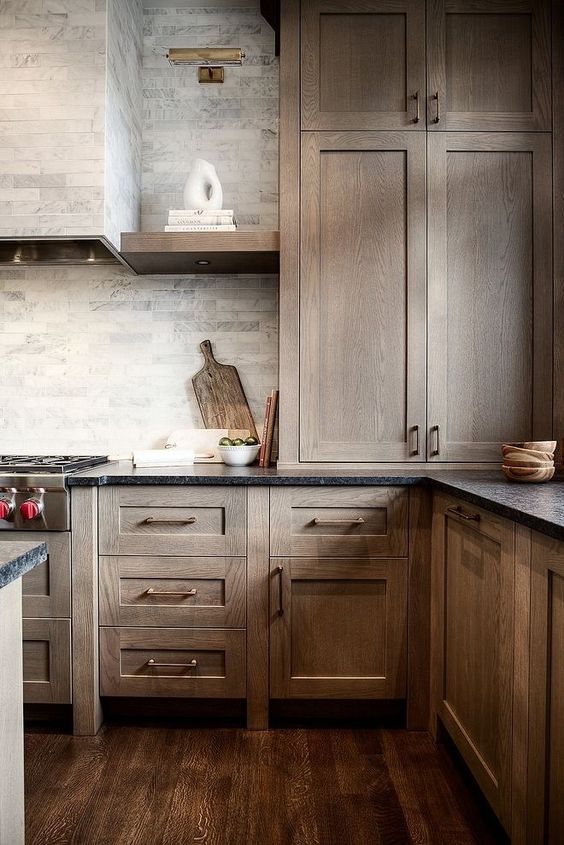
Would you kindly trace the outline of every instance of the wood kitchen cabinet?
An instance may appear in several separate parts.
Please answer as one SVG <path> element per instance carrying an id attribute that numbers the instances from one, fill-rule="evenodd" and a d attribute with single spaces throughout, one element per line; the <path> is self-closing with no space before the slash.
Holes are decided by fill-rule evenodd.
<path id="1" fill-rule="evenodd" d="M 425 3 L 418 0 L 309 0 L 302 3 L 302 32 L 301 53 L 302 59 L 301 124 L 303 130 L 424 129 L 425 43 Z"/>
<path id="2" fill-rule="evenodd" d="M 309 132 L 302 135 L 301 370 L 300 399 L 301 461 L 410 461 L 424 458 L 425 394 L 425 138 L 421 133 L 393 132 Z"/>
<path id="3" fill-rule="evenodd" d="M 546 0 L 428 0 L 427 5 L 427 126 L 430 131 L 516 131 L 551 130 L 551 79 L 550 2 Z"/>
<path id="4" fill-rule="evenodd" d="M 514 599 L 515 525 L 490 513 L 442 495 L 436 495 L 433 514 L 431 704 L 434 720 L 438 718 L 454 741 L 493 809 L 506 829 L 511 830 L 514 661 Z"/>
<path id="5" fill-rule="evenodd" d="M 552 323 L 551 140 L 547 133 L 467 133 L 453 132 L 428 135 L 428 260 L 429 264 L 428 459 L 435 461 L 499 461 L 500 443 L 552 437 Z"/>
<path id="6" fill-rule="evenodd" d="M 377 560 L 331 559 L 271 559 L 271 696 L 275 698 L 380 698 L 389 699 L 406 697 L 407 612 L 407 561 L 403 559 Z"/>
<path id="7" fill-rule="evenodd" d="M 564 841 L 564 807 L 562 799 L 564 790 L 564 543 L 533 532 L 532 559 L 531 599 L 530 706 L 529 720 L 528 813 L 527 845 L 556 844 Z"/>

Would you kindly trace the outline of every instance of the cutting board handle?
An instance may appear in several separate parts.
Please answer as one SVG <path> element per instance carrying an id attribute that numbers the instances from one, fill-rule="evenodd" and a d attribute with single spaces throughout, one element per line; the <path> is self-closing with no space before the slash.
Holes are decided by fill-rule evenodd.
<path id="1" fill-rule="evenodd" d="M 213 354 L 211 342 L 209 339 L 204 341 L 200 344 L 200 348 L 208 365 L 213 364 L 217 364 Z"/>

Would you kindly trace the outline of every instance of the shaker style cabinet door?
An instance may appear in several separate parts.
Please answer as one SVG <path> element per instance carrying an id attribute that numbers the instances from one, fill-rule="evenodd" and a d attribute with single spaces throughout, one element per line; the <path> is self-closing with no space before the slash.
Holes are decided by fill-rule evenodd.
<path id="1" fill-rule="evenodd" d="M 421 133 L 391 132 L 302 133 L 301 299 L 300 303 L 301 341 L 300 420 L 302 461 L 349 461 L 362 462 L 418 460 L 424 459 L 425 381 L 425 136 Z"/>
<path id="2" fill-rule="evenodd" d="M 534 130 L 549 130 L 551 125 L 551 77 L 550 0 L 427 0 L 427 58 L 428 66 L 427 117 L 429 130 L 529 131 Z"/>
<path id="3" fill-rule="evenodd" d="M 508 830 L 511 824 L 512 721 L 514 634 L 514 577 L 515 537 L 513 524 L 486 512 L 443 496 L 436 496 L 433 520 L 432 619 L 432 714 L 441 720 L 501 822 Z"/>
<path id="4" fill-rule="evenodd" d="M 428 459 L 435 461 L 499 461 L 501 442 L 552 438 L 552 348 L 551 137 L 541 133 L 439 133 L 428 136 L 428 170 L 429 270 Z"/>
<path id="5" fill-rule="evenodd" d="M 393 699 L 406 697 L 407 573 L 407 559 L 358 560 L 352 559 L 296 559 L 279 558 L 271 560 L 271 695 L 275 698 L 375 698 Z"/>
<path id="6" fill-rule="evenodd" d="M 308 0 L 302 3 L 302 130 L 425 129 L 424 103 L 425 77 L 425 3 L 421 0 Z"/>

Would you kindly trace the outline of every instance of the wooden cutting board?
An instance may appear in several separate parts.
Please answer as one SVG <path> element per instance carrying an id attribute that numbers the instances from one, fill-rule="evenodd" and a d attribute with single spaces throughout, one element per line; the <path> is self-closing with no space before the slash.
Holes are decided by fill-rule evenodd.
<path id="1" fill-rule="evenodd" d="M 244 429 L 249 431 L 252 436 L 258 437 L 254 421 L 243 389 L 237 369 L 233 366 L 220 364 L 214 359 L 211 343 L 208 339 L 199 344 L 205 360 L 203 368 L 192 378 L 194 390 L 202 416 L 206 428 L 219 429 Z"/>

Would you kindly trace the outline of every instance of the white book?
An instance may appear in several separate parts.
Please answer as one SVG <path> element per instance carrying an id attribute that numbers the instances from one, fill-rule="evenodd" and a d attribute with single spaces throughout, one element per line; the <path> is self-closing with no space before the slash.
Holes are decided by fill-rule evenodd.
<path id="1" fill-rule="evenodd" d="M 233 217 L 226 217 L 216 218 L 202 217 L 194 219 L 190 218 L 173 218 L 168 220 L 168 225 L 182 226 L 201 225 L 235 225 L 235 221 Z"/>
<path id="2" fill-rule="evenodd" d="M 174 218 L 184 218 L 197 219 L 203 217 L 208 217 L 212 218 L 221 217 L 233 217 L 235 211 L 227 209 L 214 210 L 204 209 L 187 209 L 185 210 L 169 210 L 169 219 Z"/>
<path id="3" fill-rule="evenodd" d="M 165 226 L 165 232 L 222 232 L 235 231 L 237 230 L 237 226 L 233 224 L 205 225 L 199 225 L 195 224 L 193 225 L 169 225 Z"/>

